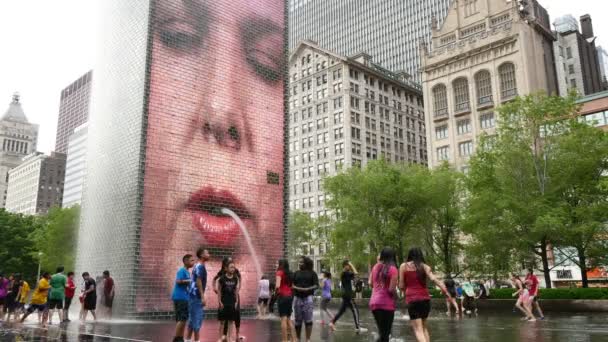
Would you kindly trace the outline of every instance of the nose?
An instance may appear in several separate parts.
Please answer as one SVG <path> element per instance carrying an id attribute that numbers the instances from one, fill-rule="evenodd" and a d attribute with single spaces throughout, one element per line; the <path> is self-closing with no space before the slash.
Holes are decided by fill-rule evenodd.
<path id="1" fill-rule="evenodd" d="M 201 132 L 205 140 L 216 144 L 222 148 L 239 151 L 243 148 L 251 150 L 252 146 L 249 125 L 246 115 L 246 100 L 242 74 L 246 60 L 240 43 L 238 31 L 222 27 L 210 33 L 210 43 L 203 55 L 201 79 L 205 80 L 206 84 L 201 95 L 200 115 L 201 119 Z"/>

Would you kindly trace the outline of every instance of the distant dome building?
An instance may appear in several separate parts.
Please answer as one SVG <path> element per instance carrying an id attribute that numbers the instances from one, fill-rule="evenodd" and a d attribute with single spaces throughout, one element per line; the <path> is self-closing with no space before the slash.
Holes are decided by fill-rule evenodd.
<path id="1" fill-rule="evenodd" d="M 3 147 L 0 151 L 0 193 L 2 194 L 1 207 L 4 208 L 6 204 L 6 200 L 9 170 L 10 170 L 21 164 L 24 157 L 36 151 L 39 127 L 37 124 L 33 124 L 29 122 L 22 108 L 19 94 L 14 94 L 7 110 L 0 120 L 0 143 Z"/>

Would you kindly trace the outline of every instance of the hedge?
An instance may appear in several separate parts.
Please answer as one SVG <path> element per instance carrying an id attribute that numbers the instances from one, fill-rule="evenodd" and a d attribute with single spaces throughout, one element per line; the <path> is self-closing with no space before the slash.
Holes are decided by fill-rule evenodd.
<path id="1" fill-rule="evenodd" d="M 553 289 L 540 289 L 540 299 L 558 299 L 575 300 L 579 299 L 596 300 L 608 300 L 608 288 L 557 288 Z M 490 299 L 513 299 L 512 294 L 516 291 L 511 288 L 503 288 L 501 289 L 490 289 Z M 430 289 L 429 291 L 432 297 L 437 298 L 444 297 L 438 289 Z M 363 298 L 371 298 L 371 291 L 368 287 L 363 290 Z M 342 294 L 341 290 L 333 290 L 331 295 L 335 298 L 339 298 Z"/>

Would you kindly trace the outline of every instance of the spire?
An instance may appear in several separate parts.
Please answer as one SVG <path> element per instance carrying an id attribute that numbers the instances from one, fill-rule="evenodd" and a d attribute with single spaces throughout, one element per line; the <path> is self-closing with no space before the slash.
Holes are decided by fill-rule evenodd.
<path id="1" fill-rule="evenodd" d="M 28 121 L 21 106 L 19 93 L 15 92 L 12 97 L 12 101 L 9 105 L 9 107 L 2 118 L 2 120 L 7 120 L 12 121 L 23 122 L 28 123 Z"/>

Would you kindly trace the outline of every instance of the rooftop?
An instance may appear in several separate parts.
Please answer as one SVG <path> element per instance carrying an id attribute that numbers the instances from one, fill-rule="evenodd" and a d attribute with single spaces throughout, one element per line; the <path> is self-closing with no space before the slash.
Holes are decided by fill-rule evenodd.
<path id="1" fill-rule="evenodd" d="M 12 98 L 12 100 L 7 110 L 1 120 L 5 120 L 19 122 L 28 123 L 27 117 L 26 117 L 24 112 L 21 106 L 20 99 L 20 95 L 17 93 L 15 93 Z"/>

